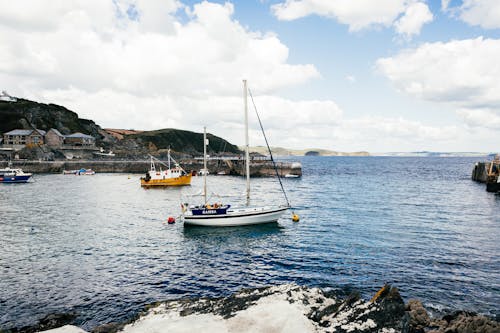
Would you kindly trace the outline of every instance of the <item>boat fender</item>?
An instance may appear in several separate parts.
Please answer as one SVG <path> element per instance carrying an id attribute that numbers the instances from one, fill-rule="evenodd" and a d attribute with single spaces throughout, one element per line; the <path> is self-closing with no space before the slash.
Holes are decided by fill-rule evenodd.
<path id="1" fill-rule="evenodd" d="M 175 222 L 175 218 L 173 216 L 169 216 L 167 222 L 169 224 L 174 224 Z"/>

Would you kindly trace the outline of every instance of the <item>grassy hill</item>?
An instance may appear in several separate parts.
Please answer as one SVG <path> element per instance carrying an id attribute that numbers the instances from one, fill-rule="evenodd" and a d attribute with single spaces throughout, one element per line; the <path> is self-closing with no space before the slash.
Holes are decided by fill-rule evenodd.
<path id="1" fill-rule="evenodd" d="M 194 154 L 203 152 L 203 133 L 198 133 L 184 130 L 170 129 L 164 129 L 152 131 L 145 131 L 133 134 L 125 135 L 123 139 L 131 139 L 142 145 L 150 148 L 159 150 L 171 148 L 174 151 Z M 240 153 L 238 147 L 219 137 L 209 133 L 207 133 L 207 138 L 209 141 L 207 148 L 207 153 L 231 153 L 235 154 Z"/>

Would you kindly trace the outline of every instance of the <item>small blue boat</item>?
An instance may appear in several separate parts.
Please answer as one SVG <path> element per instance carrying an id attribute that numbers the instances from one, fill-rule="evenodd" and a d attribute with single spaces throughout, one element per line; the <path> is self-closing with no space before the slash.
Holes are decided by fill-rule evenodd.
<path id="1" fill-rule="evenodd" d="M 32 175 L 31 173 L 25 173 L 19 168 L 15 168 L 13 169 L 9 167 L 2 169 L 0 169 L 0 183 L 25 183 L 29 181 L 31 179 Z"/>

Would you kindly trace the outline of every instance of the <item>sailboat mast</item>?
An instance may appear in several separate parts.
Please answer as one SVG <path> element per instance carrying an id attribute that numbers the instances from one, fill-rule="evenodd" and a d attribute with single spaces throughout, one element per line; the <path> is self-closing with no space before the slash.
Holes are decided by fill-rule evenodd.
<path id="1" fill-rule="evenodd" d="M 168 150 L 168 169 L 170 170 L 171 169 L 170 162 L 171 157 L 170 154 L 170 147 Z"/>
<path id="2" fill-rule="evenodd" d="M 247 80 L 243 80 L 244 98 L 244 104 L 245 126 L 245 164 L 246 170 L 245 168 L 246 178 L 246 191 L 247 205 L 249 205 L 250 201 L 250 168 L 249 145 L 249 140 L 248 121 L 248 117 L 247 94 Z"/>
<path id="3" fill-rule="evenodd" d="M 207 174 L 206 149 L 207 142 L 206 135 L 206 127 L 204 127 L 203 144 L 204 153 L 203 158 L 204 167 L 203 168 L 204 190 L 203 189 L 204 200 L 204 204 L 208 203 L 207 202 L 207 191 L 206 174 Z"/>

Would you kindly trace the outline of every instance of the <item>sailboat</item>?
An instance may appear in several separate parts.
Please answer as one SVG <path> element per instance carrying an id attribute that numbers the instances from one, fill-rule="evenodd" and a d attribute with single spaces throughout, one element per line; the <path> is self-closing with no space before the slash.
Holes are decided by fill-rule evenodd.
<path id="1" fill-rule="evenodd" d="M 150 170 L 146 173 L 145 177 L 141 177 L 141 187 L 173 186 L 177 186 L 190 185 L 192 176 L 192 174 L 187 172 L 171 157 L 169 148 L 168 153 L 168 159 L 166 164 L 158 160 L 150 155 L 151 160 L 150 165 Z M 155 164 L 155 159 L 158 163 L 167 167 L 166 171 L 161 169 L 157 170 Z"/>
<path id="2" fill-rule="evenodd" d="M 249 206 L 250 198 L 250 169 L 249 146 L 248 124 L 247 87 L 247 81 L 243 79 L 245 122 L 245 162 L 246 192 L 247 206 L 239 208 L 234 208 L 229 204 L 225 204 L 219 203 L 209 204 L 207 200 L 207 194 L 206 173 L 204 176 L 204 187 L 203 194 L 204 200 L 203 204 L 197 206 L 186 203 L 181 203 L 182 217 L 185 225 L 218 227 L 239 226 L 262 224 L 276 222 L 289 207 L 287 199 L 287 205 L 273 206 Z M 204 170 L 207 170 L 206 161 L 206 148 L 207 144 L 206 133 L 206 127 L 204 130 Z"/>

